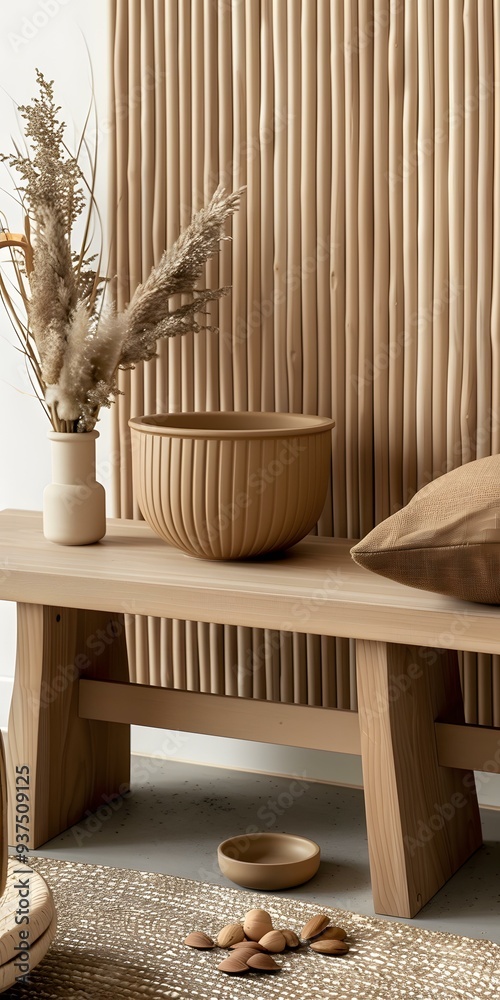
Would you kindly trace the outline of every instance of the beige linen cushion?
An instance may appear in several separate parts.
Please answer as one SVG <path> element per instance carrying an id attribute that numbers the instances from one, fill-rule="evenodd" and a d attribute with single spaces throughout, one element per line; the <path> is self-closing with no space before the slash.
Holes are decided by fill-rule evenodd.
<path id="1" fill-rule="evenodd" d="M 376 573 L 407 585 L 479 603 L 500 604 L 500 455 L 471 462 L 444 475 L 422 488 L 405 507 L 378 525 L 350 551 L 356 563 Z"/>

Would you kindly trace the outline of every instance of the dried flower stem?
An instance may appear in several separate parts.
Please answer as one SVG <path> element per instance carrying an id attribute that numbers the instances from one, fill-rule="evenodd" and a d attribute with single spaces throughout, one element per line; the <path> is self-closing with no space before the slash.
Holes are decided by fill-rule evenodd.
<path id="1" fill-rule="evenodd" d="M 197 318 L 208 303 L 227 293 L 229 289 L 197 289 L 206 262 L 218 252 L 221 240 L 229 238 L 225 232 L 226 223 L 239 206 L 242 191 L 227 195 L 219 186 L 207 207 L 198 212 L 171 249 L 166 250 L 143 284 L 138 286 L 123 313 L 103 308 L 102 241 L 102 226 L 95 195 L 98 148 L 89 149 L 85 134 L 95 103 L 93 96 L 75 157 L 64 143 L 65 124 L 58 119 L 60 108 L 55 106 L 53 85 L 37 70 L 39 96 L 19 110 L 26 123 L 27 154 L 19 152 L 0 158 L 20 175 L 19 201 L 25 212 L 25 234 L 0 233 L 0 248 L 8 248 L 17 288 L 26 317 L 24 321 L 2 275 L 0 279 L 0 294 L 32 371 L 33 384 L 39 385 L 39 396 L 56 430 L 87 431 L 95 426 L 101 406 L 109 406 L 118 393 L 117 378 L 119 368 L 129 368 L 155 357 L 158 339 L 214 328 L 202 325 Z M 74 223 L 85 211 L 83 234 L 78 252 L 72 252 L 71 241 Z M 101 245 L 98 255 L 90 256 L 91 233 L 94 218 L 100 227 Z M 78 161 L 85 152 L 91 166 L 88 181 Z M 175 296 L 183 296 L 183 304 L 175 309 L 171 307 Z"/>

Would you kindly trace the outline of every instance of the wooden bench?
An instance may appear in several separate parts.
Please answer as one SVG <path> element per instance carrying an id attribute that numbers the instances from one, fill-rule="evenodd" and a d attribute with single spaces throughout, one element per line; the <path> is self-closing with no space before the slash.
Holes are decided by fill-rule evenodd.
<path id="1" fill-rule="evenodd" d="M 349 541 L 309 537 L 280 558 L 244 563 L 214 563 L 194 559 L 164 545 L 143 522 L 110 521 L 106 538 L 97 546 L 65 548 L 44 541 L 39 513 L 5 511 L 0 514 L 0 598 L 18 602 L 17 664 L 9 726 L 8 757 L 11 780 L 16 765 L 28 764 L 31 774 L 30 848 L 36 848 L 103 803 L 105 797 L 128 788 L 130 769 L 130 723 L 362 755 L 372 887 L 376 912 L 412 917 L 481 844 L 481 830 L 472 769 L 500 770 L 499 730 L 465 726 L 456 649 L 500 653 L 500 613 L 496 608 L 463 603 L 390 583 L 356 566 L 349 556 Z M 259 701 L 129 684 L 124 623 L 126 613 L 355 638 L 357 653 L 358 712 Z"/>

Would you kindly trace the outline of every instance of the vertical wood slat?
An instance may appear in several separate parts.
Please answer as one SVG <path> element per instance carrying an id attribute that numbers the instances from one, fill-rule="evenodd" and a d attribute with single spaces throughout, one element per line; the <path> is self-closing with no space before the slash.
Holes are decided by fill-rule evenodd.
<path id="1" fill-rule="evenodd" d="M 453 469 L 460 461 L 462 446 L 460 419 L 460 408 L 456 402 L 461 398 L 462 384 L 464 341 L 464 123 L 459 111 L 464 105 L 464 58 L 463 3 L 451 3 L 449 14 L 449 161 L 448 190 L 449 260 L 449 351 L 447 393 L 447 469 Z"/>
<path id="2" fill-rule="evenodd" d="M 447 471 L 447 396 L 444 390 L 447 382 L 449 325 L 448 320 L 448 258 L 449 250 L 448 197 L 448 132 L 447 113 L 449 106 L 448 37 L 449 9 L 448 0 L 434 6 L 434 120 L 433 129 L 435 150 L 434 163 L 434 213 L 433 305 L 432 368 L 432 467 L 433 477 L 441 475 Z"/>
<path id="3" fill-rule="evenodd" d="M 128 288 L 124 289 L 127 301 L 133 288 L 142 280 L 141 225 L 141 171 L 142 167 L 141 120 L 141 101 L 132 101 L 128 110 L 126 172 L 127 198 L 127 231 L 123 234 L 127 251 L 126 276 Z M 127 41 L 128 47 L 128 70 L 127 85 L 132 93 L 141 93 L 141 11 L 138 5 L 129 0 Z M 129 640 L 134 642 L 134 673 L 139 683 L 147 680 L 149 673 L 147 619 L 140 617 L 133 622 L 129 619 Z M 142 364 L 137 375 L 126 379 L 126 388 L 130 401 L 130 415 L 143 413 L 144 389 Z M 125 485 L 126 493 L 132 498 L 131 471 L 124 462 L 127 478 Z M 126 423 L 121 432 L 126 441 L 128 434 L 128 427 Z M 136 503 L 133 499 L 134 514 L 138 513 Z"/>
<path id="4" fill-rule="evenodd" d="M 219 147 L 218 134 L 219 116 L 217 7 L 209 0 L 204 0 L 203 14 L 204 62 L 204 150 L 203 203 L 207 203 L 217 186 L 219 177 Z M 205 339 L 206 363 L 206 409 L 211 410 L 220 410 L 219 355 L 219 347 L 216 334 L 211 330 L 201 336 Z M 208 641 L 210 653 L 211 675 L 211 690 L 215 693 L 224 693 L 224 661 L 223 652 L 224 630 L 223 626 L 213 624 L 208 627 Z M 216 288 L 220 286 L 219 260 L 215 257 L 207 262 L 205 281 L 208 287 Z M 219 328 L 219 304 L 215 302 L 208 305 L 205 321 L 208 326 Z"/>
<path id="5" fill-rule="evenodd" d="M 274 243 L 274 232 L 269 220 L 273 220 L 274 202 L 274 133 L 273 126 L 275 111 L 275 101 L 273 74 L 273 59 L 272 0 L 261 0 L 260 49 L 260 99 L 259 122 L 260 174 L 260 202 L 257 206 L 256 213 L 259 217 L 260 239 L 260 298 L 255 307 L 260 319 L 261 353 L 261 408 L 265 411 L 275 410 L 274 331 L 273 299 L 274 283 L 273 263 Z"/>
<path id="6" fill-rule="evenodd" d="M 218 75 L 219 121 L 218 129 L 219 141 L 219 171 L 220 181 L 226 190 L 230 190 L 232 186 L 232 172 L 231 168 L 232 154 L 232 62 L 231 35 L 231 8 L 229 4 L 223 4 L 220 8 L 217 21 L 218 41 Z M 220 405 L 222 410 L 234 410 L 232 357 L 231 344 L 231 297 L 225 296 L 219 301 L 219 369 Z M 222 287 L 230 286 L 232 279 L 232 256 L 230 240 L 224 240 L 219 255 L 219 279 Z M 232 231 L 230 224 L 227 231 Z"/>
<path id="7" fill-rule="evenodd" d="M 433 138 L 434 117 L 433 112 L 434 95 L 433 38 L 433 0 L 423 0 L 418 5 L 418 220 L 418 338 L 416 402 L 417 456 L 417 470 L 419 487 L 432 478 L 432 396 L 429 400 L 429 389 L 432 385 L 433 318 L 433 271 L 434 249 L 433 231 L 434 223 L 434 162 L 435 148 Z"/>
<path id="8" fill-rule="evenodd" d="M 500 452 L 500 100 L 497 92 L 495 92 L 494 103 L 494 166 L 493 189 L 493 243 L 491 323 L 492 382 L 491 446 L 493 455 Z M 492 666 L 492 703 L 493 725 L 500 726 L 500 656 L 494 656 Z M 494 81 L 500 80 L 500 8 L 498 4 L 493 4 Z"/>
<path id="9" fill-rule="evenodd" d="M 118 309 L 125 308 L 130 292 L 128 246 L 128 115 L 119 113 L 120 106 L 126 106 L 129 92 L 128 65 L 128 9 L 123 3 L 116 6 L 116 22 L 113 65 L 114 97 L 116 104 L 114 123 L 116 182 L 116 214 L 112 234 L 112 245 L 114 250 L 116 281 L 116 300 Z M 127 402 L 125 406 L 118 406 L 114 412 L 116 433 L 115 432 L 116 451 L 119 457 L 117 512 L 120 516 L 128 516 L 132 506 L 132 491 L 131 464 L 128 443 L 128 419 L 130 415 L 130 395 L 131 371 L 119 372 L 118 385 Z M 133 619 L 127 615 L 127 637 L 131 636 Z"/>
<path id="10" fill-rule="evenodd" d="M 288 64 L 291 57 L 288 44 L 288 9 L 286 3 L 278 4 L 274 2 L 272 8 L 272 26 L 274 69 L 274 148 L 273 179 L 274 279 L 273 285 L 274 315 L 274 383 L 275 407 L 277 411 L 287 412 L 292 406 L 288 372 L 288 338 L 287 334 L 288 312 L 288 294 L 290 266 L 288 255 L 289 222 L 288 209 L 288 155 L 289 127 L 292 111 L 289 105 L 288 88 Z M 280 658 L 280 700 L 289 703 L 293 702 L 293 653 L 292 638 L 290 634 L 283 634 L 279 648 Z"/>
<path id="11" fill-rule="evenodd" d="M 392 179 L 391 184 L 401 184 L 403 189 L 403 255 L 404 307 L 404 364 L 403 381 L 404 393 L 403 416 L 403 448 L 404 454 L 402 503 L 407 503 L 417 490 L 416 376 L 418 344 L 418 332 L 416 320 L 418 315 L 418 176 L 414 160 L 417 143 L 418 117 L 418 51 L 415 42 L 417 35 L 417 0 L 409 0 L 405 7 L 404 46 L 405 79 L 403 101 L 403 159 L 401 167 Z"/>
<path id="12" fill-rule="evenodd" d="M 346 427 L 346 350 L 345 327 L 346 266 L 345 260 L 346 222 L 345 190 L 346 166 L 342 141 L 334 143 L 334 137 L 345 136 L 346 122 L 344 39 L 344 5 L 339 3 L 331 6 L 330 31 L 332 134 L 332 163 L 330 211 L 330 299 L 332 334 L 332 410 L 335 414 L 336 424 L 333 434 L 332 459 L 332 492 L 334 533 L 341 536 L 347 536 L 347 483 L 345 441 Z M 345 639 L 335 639 L 335 695 L 337 707 L 348 709 L 350 702 L 349 644 Z"/>
<path id="13" fill-rule="evenodd" d="M 373 526 L 373 506 L 372 493 L 373 471 L 373 380 L 370 376 L 373 364 L 373 284 L 374 250 L 373 127 L 374 105 L 373 95 L 374 75 L 374 60 L 373 43 L 371 39 L 359 49 L 359 166 L 357 200 L 358 204 L 357 227 L 358 231 L 357 252 L 359 259 L 359 302 L 358 306 L 359 340 L 358 368 L 353 387 L 357 394 L 358 404 L 358 436 L 359 440 L 358 461 L 359 493 L 359 535 L 364 536 Z M 362 38 L 366 35 L 373 13 L 371 0 L 359 0 L 359 31 Z M 356 248 L 355 238 L 352 245 Z"/>
<path id="14" fill-rule="evenodd" d="M 319 0 L 317 14 L 317 113 L 315 142 L 316 150 L 316 220 L 317 244 L 315 248 L 317 275 L 317 380 L 318 390 L 317 405 L 320 416 L 332 414 L 332 360 L 334 334 L 330 306 L 330 250 L 331 214 L 329 210 L 332 184 L 332 161 L 333 157 L 332 138 L 331 54 L 330 7 L 328 0 Z M 318 523 L 318 535 L 333 535 L 332 478 L 330 474 L 324 510 Z M 336 436 L 332 431 L 332 444 Z"/>
<path id="15" fill-rule="evenodd" d="M 108 202 L 111 207 L 108 220 L 111 224 L 109 255 L 110 292 L 115 302 L 118 296 L 117 263 L 117 241 L 118 211 L 119 199 L 118 194 L 119 172 L 118 159 L 119 159 L 117 121 L 117 88 L 115 60 L 116 40 L 119 26 L 118 19 L 117 0 L 112 0 L 108 6 L 109 50 L 109 96 L 108 119 L 110 124 L 109 143 Z M 112 496 L 113 508 L 117 513 L 120 501 L 119 492 L 119 477 L 116 472 L 116 467 L 120 459 L 120 422 L 114 419 L 111 426 L 112 448 L 114 467 L 114 474 L 112 480 L 113 495 Z"/>
<path id="16" fill-rule="evenodd" d="M 191 4 L 190 0 L 179 0 L 178 29 L 178 61 L 179 83 L 178 123 L 179 195 L 179 223 L 181 230 L 191 221 L 193 197 L 192 192 L 192 109 Z M 194 360 L 195 336 L 192 332 L 182 337 L 180 345 L 180 404 L 182 409 L 193 409 L 195 394 L 195 365 Z M 176 156 L 174 143 L 173 155 Z"/>
<path id="17" fill-rule="evenodd" d="M 359 537 L 359 477 L 358 454 L 358 245 L 355 236 L 358 230 L 358 168 L 359 146 L 359 48 L 356 42 L 358 27 L 358 7 L 349 0 L 344 1 L 345 89 L 345 216 L 346 232 L 350 233 L 350 239 L 346 241 L 345 316 L 345 432 L 347 511 L 347 530 L 350 537 Z"/>
<path id="18" fill-rule="evenodd" d="M 177 23 L 177 36 L 173 33 L 171 44 L 177 43 L 177 77 L 170 88 L 170 109 L 174 119 L 174 129 L 170 131 L 167 111 L 167 131 L 171 140 L 169 152 L 172 156 L 170 199 L 167 215 L 172 228 L 168 235 L 167 246 L 176 238 L 179 228 L 185 228 L 192 216 L 193 193 L 193 134 L 199 126 L 199 90 L 193 80 L 193 49 L 196 27 L 193 31 L 190 0 L 178 0 L 178 10 L 171 11 L 172 29 Z M 162 366 L 166 376 L 171 372 L 165 410 L 193 409 L 195 405 L 195 336 L 191 333 L 182 337 L 180 342 L 161 345 L 164 352 Z M 194 622 L 164 621 L 162 625 L 169 641 L 171 683 L 174 688 L 184 676 L 187 690 L 201 691 L 198 625 Z M 193 112 L 193 89 L 197 98 L 196 112 Z M 202 165 L 198 162 L 197 182 Z M 175 74 L 175 61 L 171 69 Z M 205 625 L 204 636 L 208 633 Z M 196 40 L 202 35 L 199 31 Z"/>
<path id="19" fill-rule="evenodd" d="M 143 272 L 142 245 L 142 178 L 143 170 L 148 168 L 148 155 L 142 144 L 141 118 L 143 101 L 133 100 L 129 108 L 128 157 L 127 185 L 128 189 L 128 227 L 129 273 L 130 288 L 134 289 L 138 283 L 142 281 Z M 142 65 L 142 41 L 145 32 L 140 4 L 129 0 L 129 83 L 132 94 L 140 94 L 142 89 L 141 71 Z M 144 368 L 140 364 L 138 373 L 130 382 L 132 416 L 144 413 Z M 143 625 L 138 621 L 137 628 L 142 632 Z"/>
<path id="20" fill-rule="evenodd" d="M 275 110 L 274 115 L 273 201 L 274 256 L 274 379 L 275 407 L 278 412 L 287 412 L 289 408 L 289 397 L 287 371 L 287 219 L 287 154 L 289 109 L 288 105 L 287 84 L 288 73 L 287 64 L 287 16 L 286 5 L 273 3 L 272 12 L 274 91 Z"/>
<path id="21" fill-rule="evenodd" d="M 492 399 L 491 334 L 492 270 L 493 248 L 493 221 L 491 201 L 493 186 L 494 122 L 493 101 L 482 98 L 479 103 L 478 174 L 478 269 L 476 327 L 477 378 L 478 382 L 476 432 L 476 454 L 479 459 L 491 453 L 491 405 Z M 492 0 L 478 0 L 478 68 L 479 78 L 483 86 L 491 87 L 494 81 L 493 22 L 493 9 Z M 491 725 L 493 720 L 493 696 L 491 658 L 483 654 L 478 654 L 478 721 L 480 725 Z"/>
<path id="22" fill-rule="evenodd" d="M 376 523 L 389 515 L 389 451 L 388 403 L 389 393 L 388 363 L 389 313 L 389 214 L 388 209 L 389 131 L 389 102 L 387 69 L 388 61 L 388 22 L 389 0 L 377 0 L 375 18 L 379 26 L 374 39 L 374 139 L 373 158 L 374 180 L 374 243 L 377 249 L 374 261 L 373 326 L 373 349 L 374 437 L 374 513 Z"/>
<path id="23" fill-rule="evenodd" d="M 332 105 L 331 80 L 332 65 L 331 52 L 332 45 L 330 20 L 331 14 L 329 0 L 318 0 L 317 17 L 317 123 L 315 140 L 316 152 L 317 308 L 317 350 L 318 414 L 325 415 L 332 414 L 332 393 L 333 357 L 335 334 L 333 328 L 330 297 L 331 227 L 331 199 L 333 164 Z M 330 705 L 336 704 L 336 640 L 330 637 L 320 637 L 320 644 L 308 656 L 312 655 L 319 671 L 320 694 L 318 704 Z M 328 489 L 324 510 L 318 522 L 318 535 L 333 535 L 333 485 L 331 472 L 329 479 Z M 339 432 L 338 428 L 332 432 L 332 463 L 335 437 Z"/>
<path id="24" fill-rule="evenodd" d="M 247 382 L 249 410 L 261 410 L 263 373 L 262 368 L 262 335 L 260 319 L 261 307 L 261 274 L 260 270 L 261 244 L 260 218 L 261 188 L 259 117 L 261 96 L 260 89 L 260 0 L 255 0 L 254 4 L 244 4 L 245 16 L 245 84 L 246 106 L 247 176 L 246 209 L 249 222 L 249 234 L 246 257 L 247 266 L 246 285 L 247 292 L 246 315 Z"/>
<path id="25" fill-rule="evenodd" d="M 481 458 L 491 453 L 491 325 L 492 263 L 493 247 L 492 212 L 491 195 L 493 188 L 493 160 L 494 130 L 493 101 L 479 96 L 478 143 L 477 209 L 477 297 L 475 330 L 476 336 L 477 380 L 476 457 Z M 492 0 L 478 0 L 478 75 L 483 88 L 493 85 L 493 15 Z"/>
<path id="26" fill-rule="evenodd" d="M 302 409 L 306 412 L 319 413 L 318 383 L 319 379 L 318 364 L 318 307 L 317 292 L 318 242 L 316 206 L 317 199 L 318 69 L 317 64 L 318 32 L 321 28 L 318 19 L 317 4 L 302 3 L 301 20 L 301 58 L 302 66 L 301 93 L 300 204 L 301 229 L 300 236 L 301 294 L 301 337 L 303 365 L 302 370 Z M 305 702 L 310 705 L 320 705 L 322 688 L 321 675 L 321 641 L 319 636 L 306 636 L 301 651 L 295 654 L 306 680 Z"/>
<path id="27" fill-rule="evenodd" d="M 286 365 L 289 407 L 292 412 L 300 412 L 302 404 L 302 347 L 301 314 L 302 289 L 300 280 L 301 246 L 301 224 L 300 201 L 301 169 L 301 68 L 300 52 L 302 0 L 287 0 L 287 106 L 288 116 L 286 173 L 287 179 L 287 270 L 286 315 Z"/>
<path id="28" fill-rule="evenodd" d="M 464 25 L 464 103 L 461 111 L 464 116 L 465 184 L 464 217 L 464 353 L 461 409 L 462 461 L 466 462 L 475 459 L 475 431 L 477 383 L 475 331 L 476 325 L 477 267 L 477 208 L 478 147 L 479 135 L 478 108 L 475 92 L 478 81 L 478 40 L 477 7 L 475 0 L 465 0 L 463 21 Z"/>
<path id="29" fill-rule="evenodd" d="M 204 5 L 202 1 L 191 5 L 191 136 L 192 150 L 191 191 L 190 206 L 191 212 L 197 211 L 203 206 L 205 199 L 204 185 L 205 179 L 205 156 L 204 151 L 205 129 L 204 123 L 205 111 L 205 58 L 206 54 L 204 40 Z M 207 407 L 207 368 L 206 345 L 208 334 L 203 331 L 195 335 L 193 364 L 194 378 L 194 409 L 204 411 Z M 201 278 L 199 283 L 202 287 L 206 282 L 205 273 Z M 197 320 L 204 321 L 201 315 Z"/>
<path id="30" fill-rule="evenodd" d="M 246 257 L 247 237 L 246 205 L 233 217 L 232 294 L 232 342 L 234 405 L 235 411 L 246 410 L 248 406 L 247 352 L 246 310 L 247 306 L 246 281 L 247 266 Z M 232 43 L 233 143 L 232 157 L 233 171 L 232 185 L 234 190 L 246 185 L 247 175 L 244 148 L 246 141 L 246 108 L 245 85 L 246 78 L 245 4 L 235 4 L 232 8 L 231 28 L 232 32 Z"/>
<path id="31" fill-rule="evenodd" d="M 476 458 L 477 376 L 476 342 L 477 292 L 477 222 L 478 202 L 477 193 L 479 126 L 479 109 L 475 95 L 478 82 L 478 38 L 477 3 L 465 0 L 463 17 L 464 39 L 464 104 L 460 110 L 464 117 L 464 340 L 461 410 L 462 461 L 467 462 Z M 478 683 L 477 656 L 465 652 L 463 659 L 464 689 L 465 708 L 467 721 L 478 723 Z"/>
<path id="32" fill-rule="evenodd" d="M 141 205 L 141 270 L 143 278 L 148 274 L 152 266 L 159 258 L 155 253 L 155 236 L 157 241 L 158 234 L 155 230 L 155 214 L 158 207 L 155 203 L 158 193 L 156 189 L 157 163 L 156 144 L 151 144 L 150 137 L 159 123 L 158 143 L 161 144 L 165 137 L 165 128 L 156 112 L 156 88 L 151 87 L 150 81 L 154 71 L 155 49 L 155 31 L 157 16 L 154 0 L 141 0 L 141 92 L 143 96 L 140 107 L 141 115 L 141 169 L 142 183 L 140 187 Z M 145 637 L 146 653 L 146 675 L 153 683 L 160 684 L 161 645 L 160 641 L 161 619 L 149 617 L 147 621 L 147 632 Z M 157 362 L 154 358 L 151 363 L 144 366 L 142 407 L 145 412 L 156 412 L 156 372 Z"/>
<path id="33" fill-rule="evenodd" d="M 204 334 L 160 347 L 160 361 L 146 370 L 119 375 L 127 396 L 119 401 L 114 427 L 120 512 L 135 515 L 127 437 L 128 414 L 138 409 L 237 408 L 309 409 L 334 415 L 337 425 L 332 438 L 332 477 L 320 532 L 356 535 L 406 501 L 428 478 L 477 455 L 500 451 L 499 385 L 498 179 L 500 102 L 478 88 L 481 81 L 499 77 L 500 20 L 494 0 L 433 3 L 428 0 L 344 0 L 340 3 L 262 0 L 255 4 L 151 0 L 111 5 L 113 50 L 113 100 L 118 108 L 131 93 L 129 115 L 117 115 L 112 141 L 113 263 L 118 304 L 124 305 L 134 284 L 209 194 L 219 177 L 229 186 L 249 182 L 247 201 L 234 221 L 232 246 L 226 242 L 209 282 L 233 283 L 233 295 L 216 308 L 221 329 L 219 339 Z M 128 615 L 127 628 L 135 676 L 267 697 L 300 698 L 348 707 L 355 704 L 354 678 L 345 640 L 321 640 L 171 622 L 143 622 Z M 466 654 L 462 665 L 468 717 L 485 723 L 500 718 L 500 663 Z M 307 276 L 311 250 L 317 254 L 314 281 Z M 259 670 L 253 681 L 247 666 L 253 656 Z M 319 251 L 322 240 L 330 245 L 324 260 Z"/>
<path id="34" fill-rule="evenodd" d="M 390 465 L 389 470 L 389 503 L 391 512 L 401 505 L 401 497 L 403 485 L 403 467 L 404 343 L 404 320 L 405 314 L 403 260 L 403 191 L 401 183 L 389 183 L 389 235 L 390 251 L 389 274 L 389 394 L 388 408 Z M 404 44 L 404 7 L 396 0 L 391 0 L 391 14 L 389 40 L 389 58 L 388 65 L 390 102 L 389 107 L 389 175 L 396 177 L 403 155 Z"/>

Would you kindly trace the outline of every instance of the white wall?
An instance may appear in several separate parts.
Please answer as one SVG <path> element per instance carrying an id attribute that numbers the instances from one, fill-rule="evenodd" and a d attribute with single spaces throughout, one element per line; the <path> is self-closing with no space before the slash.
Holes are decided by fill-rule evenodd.
<path id="1" fill-rule="evenodd" d="M 57 102 L 61 104 L 70 145 L 82 126 L 91 94 L 90 64 L 93 68 L 100 121 L 104 124 L 107 118 L 107 29 L 106 4 L 100 0 L 17 0 L 2 3 L 0 10 L 0 152 L 9 153 L 13 147 L 11 137 L 20 137 L 20 125 L 16 109 L 18 104 L 28 102 L 35 92 L 35 68 L 39 68 L 47 78 L 55 81 Z M 0 307 L 0 482 L 0 509 L 9 508 L 40 509 L 43 488 L 49 473 L 49 450 L 46 434 L 49 425 L 37 400 L 32 397 L 22 358 L 14 349 L 14 335 L 4 310 Z M 0 602 L 0 726 L 5 726 L 12 683 L 15 637 L 14 607 Z M 0 191 L 0 207 L 7 215 L 10 229 L 21 232 L 23 227 L 22 213 L 7 193 Z M 106 132 L 104 127 L 98 137 L 101 163 L 98 185 L 99 204 L 106 207 Z M 13 189 L 7 169 L 0 165 L 0 188 Z M 101 431 L 101 455 L 109 448 L 106 415 Z"/>
<path id="2" fill-rule="evenodd" d="M 36 67 L 55 80 L 57 101 L 62 104 L 70 140 L 77 133 L 83 122 L 91 91 L 88 48 L 93 69 L 100 124 L 99 135 L 100 167 L 97 190 L 98 201 L 105 215 L 107 200 L 107 130 L 108 40 L 107 3 L 103 0 L 18 0 L 2 4 L 0 10 L 0 63 L 2 70 L 0 97 L 0 151 L 7 152 L 11 149 L 11 136 L 20 134 L 14 105 L 29 101 L 34 92 Z M 49 475 L 49 453 L 46 438 L 46 420 L 37 401 L 24 394 L 31 392 L 19 356 L 15 351 L 9 325 L 4 314 L 0 312 L 0 499 L 0 508 L 40 509 L 43 488 Z M 135 750 L 156 755 L 278 773 L 306 774 L 310 777 L 352 784 L 362 784 L 360 761 L 354 757 L 307 751 L 303 752 L 260 744 L 134 728 L 133 745 Z M 14 607 L 0 603 L 0 727 L 6 727 L 14 671 L 15 637 Z M 495 776 L 489 776 L 481 788 L 482 801 L 500 805 L 500 780 Z M 16 231 L 22 227 L 22 219 L 13 202 L 0 191 L 0 208 L 8 207 L 9 226 Z M 98 461 L 105 458 L 109 448 L 109 415 L 105 413 L 101 422 Z M 4 169 L 0 168 L 0 188 L 10 183 Z"/>

